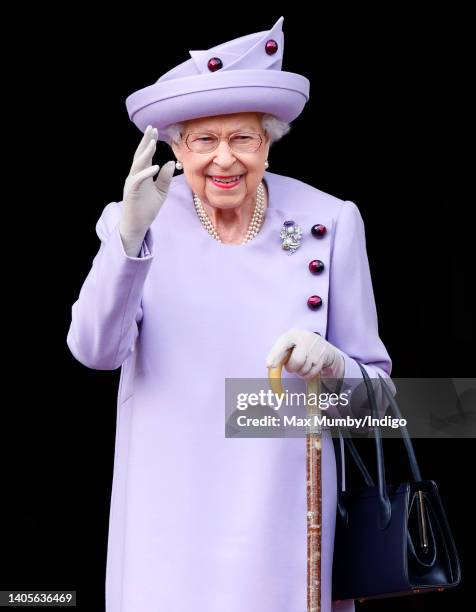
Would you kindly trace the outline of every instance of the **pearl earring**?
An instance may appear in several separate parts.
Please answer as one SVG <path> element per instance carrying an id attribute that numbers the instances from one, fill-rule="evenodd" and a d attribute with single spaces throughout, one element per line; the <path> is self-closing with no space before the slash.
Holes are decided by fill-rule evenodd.
<path id="1" fill-rule="evenodd" d="M 176 169 L 181 170 L 183 169 L 183 165 L 182 162 L 178 161 L 175 164 Z"/>
<path id="2" fill-rule="evenodd" d="M 265 168 L 266 170 L 269 166 L 269 163 L 267 159 L 265 162 Z"/>

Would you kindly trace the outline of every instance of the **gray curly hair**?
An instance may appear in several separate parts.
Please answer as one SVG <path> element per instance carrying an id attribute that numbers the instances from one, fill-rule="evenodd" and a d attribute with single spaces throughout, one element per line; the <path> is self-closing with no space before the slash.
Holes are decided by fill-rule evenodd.
<path id="1" fill-rule="evenodd" d="M 270 138 L 270 145 L 274 144 L 290 131 L 291 127 L 290 124 L 277 118 L 277 117 L 271 114 L 263 114 L 261 118 L 261 124 L 263 129 Z M 169 145 L 173 142 L 178 145 L 185 126 L 185 122 L 181 122 L 179 123 L 171 124 L 161 131 L 160 138 L 165 140 Z"/>

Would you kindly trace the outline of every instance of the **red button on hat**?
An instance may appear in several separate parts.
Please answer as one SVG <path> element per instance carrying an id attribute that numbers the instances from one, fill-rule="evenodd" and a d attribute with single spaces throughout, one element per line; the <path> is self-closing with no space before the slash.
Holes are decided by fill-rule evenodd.
<path id="1" fill-rule="evenodd" d="M 214 72 L 222 68 L 223 67 L 223 63 L 221 59 L 217 57 L 214 57 L 209 60 L 207 65 L 209 70 L 212 72 Z"/>
<path id="2" fill-rule="evenodd" d="M 322 306 L 322 299 L 321 297 L 317 295 L 313 295 L 308 298 L 307 303 L 308 307 L 312 310 L 316 310 Z"/>
<path id="3" fill-rule="evenodd" d="M 278 49 L 278 45 L 276 41 L 271 39 L 266 42 L 265 48 L 266 52 L 268 55 L 272 55 L 276 53 Z"/>
<path id="4" fill-rule="evenodd" d="M 316 259 L 311 261 L 308 266 L 311 273 L 316 274 L 318 274 L 322 272 L 324 268 L 324 263 L 320 260 Z"/>

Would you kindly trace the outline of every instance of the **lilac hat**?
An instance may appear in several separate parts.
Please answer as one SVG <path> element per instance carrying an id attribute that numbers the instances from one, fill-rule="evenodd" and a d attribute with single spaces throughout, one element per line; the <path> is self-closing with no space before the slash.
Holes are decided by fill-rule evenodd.
<path id="1" fill-rule="evenodd" d="M 159 140 L 166 140 L 165 135 L 160 136 L 164 128 L 174 123 L 195 118 L 240 112 L 260 112 L 272 114 L 284 121 L 290 122 L 299 116 L 309 98 L 310 81 L 302 75 L 281 70 L 284 46 L 284 36 L 282 30 L 283 17 L 280 17 L 271 30 L 248 35 L 237 38 L 206 50 L 190 51 L 191 58 L 162 75 L 156 83 L 132 93 L 125 101 L 130 120 L 143 132 L 149 124 L 157 128 L 159 133 Z"/>

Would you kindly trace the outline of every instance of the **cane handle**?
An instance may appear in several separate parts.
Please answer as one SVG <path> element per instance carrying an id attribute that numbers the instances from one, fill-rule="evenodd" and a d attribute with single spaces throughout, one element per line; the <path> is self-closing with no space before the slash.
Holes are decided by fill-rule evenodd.
<path id="1" fill-rule="evenodd" d="M 268 379 L 272 392 L 278 395 L 284 394 L 284 389 L 282 383 L 282 368 L 288 361 L 291 355 L 293 349 L 292 348 L 288 350 L 286 355 L 282 362 L 277 367 L 268 367 Z M 307 388 L 308 394 L 312 391 L 320 388 L 320 372 L 317 375 L 307 382 Z"/>

